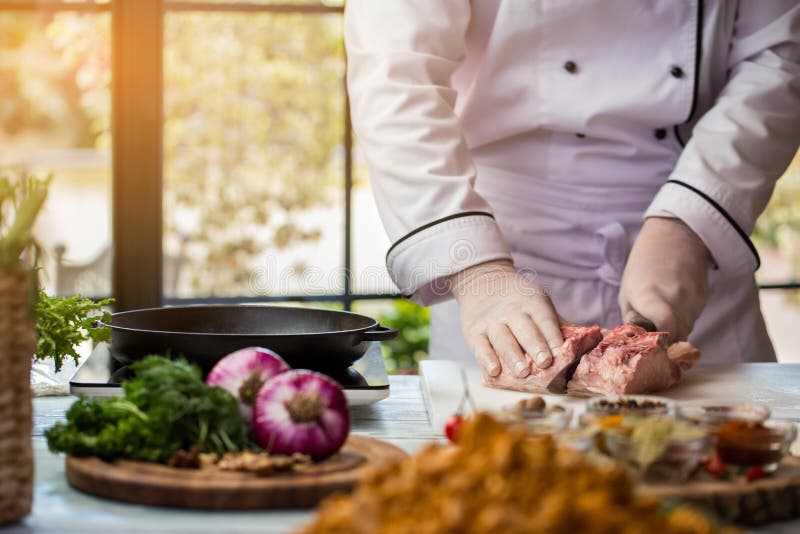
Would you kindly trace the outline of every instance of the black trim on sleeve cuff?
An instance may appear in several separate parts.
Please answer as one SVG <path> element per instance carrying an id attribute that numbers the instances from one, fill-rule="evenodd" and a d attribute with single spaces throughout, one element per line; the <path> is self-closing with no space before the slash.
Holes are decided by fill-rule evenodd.
<path id="1" fill-rule="evenodd" d="M 736 221 L 718 202 L 701 190 L 687 183 L 674 179 L 670 179 L 665 183 L 672 183 L 688 189 L 702 198 L 716 209 L 726 220 L 730 224 L 743 240 L 754 256 L 756 260 L 756 269 L 760 268 L 761 262 L 760 257 L 756 248 L 747 234 Z"/>
<path id="2" fill-rule="evenodd" d="M 449 215 L 427 223 L 409 232 L 400 238 L 391 245 L 386 254 L 386 259 L 400 243 L 429 228 L 444 222 L 461 217 L 476 216 L 487 216 L 494 219 L 494 215 L 492 213 L 480 211 L 468 211 Z"/>

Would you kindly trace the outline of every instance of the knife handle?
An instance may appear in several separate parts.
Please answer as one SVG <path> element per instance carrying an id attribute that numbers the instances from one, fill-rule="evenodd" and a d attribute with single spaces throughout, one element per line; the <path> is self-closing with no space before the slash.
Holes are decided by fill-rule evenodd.
<path id="1" fill-rule="evenodd" d="M 652 332 L 656 331 L 656 327 L 654 323 L 645 317 L 640 314 L 636 313 L 629 318 L 628 322 L 642 328 L 648 332 Z"/>

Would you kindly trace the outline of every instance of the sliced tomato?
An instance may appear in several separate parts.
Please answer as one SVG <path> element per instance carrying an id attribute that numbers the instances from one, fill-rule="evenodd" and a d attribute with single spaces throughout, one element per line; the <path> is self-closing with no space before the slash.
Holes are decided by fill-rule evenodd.
<path id="1" fill-rule="evenodd" d="M 745 479 L 748 483 L 758 479 L 766 476 L 767 474 L 763 467 L 759 466 L 755 466 L 748 469 L 745 474 Z"/>
<path id="2" fill-rule="evenodd" d="M 707 472 L 717 477 L 720 477 L 725 474 L 726 469 L 725 465 L 717 454 L 713 454 L 706 465 L 705 468 Z"/>
<path id="3" fill-rule="evenodd" d="M 463 416 L 456 414 L 451 417 L 447 422 L 445 426 L 445 434 L 448 440 L 454 443 L 458 443 L 458 436 L 459 432 L 464 420 Z"/>

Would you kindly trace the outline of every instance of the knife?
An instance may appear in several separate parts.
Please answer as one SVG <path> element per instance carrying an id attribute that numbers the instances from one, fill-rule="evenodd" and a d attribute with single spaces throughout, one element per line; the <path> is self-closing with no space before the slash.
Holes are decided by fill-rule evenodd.
<path id="1" fill-rule="evenodd" d="M 565 394 L 567 391 L 567 384 L 574 374 L 577 367 L 580 362 L 583 355 L 580 355 L 560 370 L 548 384 L 546 388 L 548 392 L 555 394 Z"/>
<path id="2" fill-rule="evenodd" d="M 638 326 L 642 328 L 648 332 L 653 332 L 657 330 L 655 324 L 651 321 L 645 317 L 638 313 L 634 313 L 628 321 L 628 323 Z"/>
<path id="3" fill-rule="evenodd" d="M 580 355 L 558 372 L 548 384 L 546 388 L 548 392 L 556 394 L 564 394 L 567 390 L 567 384 L 574 374 L 583 356 L 584 355 Z M 649 332 L 657 331 L 654 323 L 640 314 L 636 313 L 627 321 L 630 323 L 640 327 Z"/>

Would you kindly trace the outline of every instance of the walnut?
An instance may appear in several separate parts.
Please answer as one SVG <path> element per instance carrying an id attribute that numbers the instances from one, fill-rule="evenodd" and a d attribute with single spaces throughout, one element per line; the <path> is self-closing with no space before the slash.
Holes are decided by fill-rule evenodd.
<path id="1" fill-rule="evenodd" d="M 215 453 L 200 453 L 198 456 L 199 467 L 202 469 L 208 469 L 214 467 L 219 460 L 219 456 Z"/>
<path id="2" fill-rule="evenodd" d="M 291 456 L 281 455 L 271 455 L 265 452 L 256 453 L 251 451 L 242 451 L 244 452 L 227 453 L 220 458 L 216 465 L 218 469 L 226 471 L 240 471 L 252 473 L 261 476 L 266 476 L 278 472 L 291 471 L 298 467 L 310 464 L 312 459 L 309 456 L 300 454 L 295 454 Z"/>
<path id="3" fill-rule="evenodd" d="M 200 451 L 196 445 L 191 447 L 188 451 L 182 449 L 175 452 L 167 461 L 167 465 L 171 467 L 181 468 L 196 469 L 200 467 L 199 457 Z"/>
<path id="4" fill-rule="evenodd" d="M 539 396 L 534 396 L 529 398 L 523 399 L 517 402 L 515 406 L 518 411 L 523 412 L 542 412 L 546 408 L 546 404 L 543 398 Z"/>

